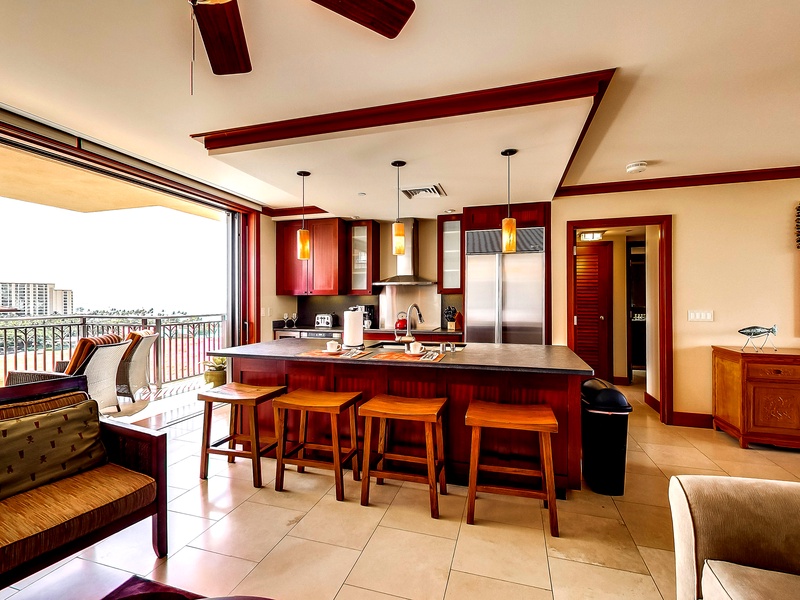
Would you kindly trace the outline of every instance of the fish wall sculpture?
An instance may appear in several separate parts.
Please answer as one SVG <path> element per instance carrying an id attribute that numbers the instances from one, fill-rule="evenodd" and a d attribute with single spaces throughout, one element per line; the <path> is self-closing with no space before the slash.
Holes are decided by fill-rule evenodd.
<path id="1" fill-rule="evenodd" d="M 770 336 L 773 336 L 777 334 L 777 325 L 774 325 L 770 328 L 755 326 L 751 326 L 738 330 L 738 333 L 744 335 L 748 338 L 742 348 L 743 351 L 749 342 L 757 352 L 762 350 L 768 339 L 776 352 L 777 349 L 772 341 Z M 759 348 L 756 346 L 753 340 L 764 336 L 764 340 Z"/>

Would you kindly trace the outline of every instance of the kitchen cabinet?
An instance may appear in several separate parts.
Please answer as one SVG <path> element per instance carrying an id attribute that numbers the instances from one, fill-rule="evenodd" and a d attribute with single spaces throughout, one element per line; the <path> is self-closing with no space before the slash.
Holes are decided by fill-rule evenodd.
<path id="1" fill-rule="evenodd" d="M 297 231 L 301 228 L 301 221 L 280 221 L 276 223 L 276 295 L 340 295 L 347 287 L 344 277 L 347 271 L 345 259 L 345 224 L 340 218 L 306 220 L 306 226 L 310 234 L 311 257 L 307 262 L 297 259 L 296 242 Z"/>
<path id="2" fill-rule="evenodd" d="M 508 208 L 507 204 L 500 205 L 465 207 L 463 213 L 463 231 L 487 229 L 501 229 L 502 221 L 508 214 Z M 550 220 L 550 202 L 540 202 L 536 203 L 520 203 L 511 205 L 511 216 L 517 220 L 516 227 L 544 227 L 549 230 Z"/>
<path id="3" fill-rule="evenodd" d="M 376 221 L 368 220 L 361 220 L 348 223 L 348 254 L 349 262 L 348 295 L 373 295 L 373 282 L 380 279 L 380 225 Z"/>
<path id="4" fill-rule="evenodd" d="M 462 221 L 462 215 L 458 214 L 438 215 L 437 220 L 437 286 L 439 294 L 462 294 L 464 287 L 464 251 Z"/>
<path id="5" fill-rule="evenodd" d="M 750 443 L 762 443 L 795 448 L 800 448 L 800 349 L 766 349 L 758 353 L 749 347 L 745 350 L 735 347 L 724 347 L 712 346 L 712 369 L 713 373 L 712 396 L 713 425 L 738 439 L 742 448 L 747 448 Z"/>

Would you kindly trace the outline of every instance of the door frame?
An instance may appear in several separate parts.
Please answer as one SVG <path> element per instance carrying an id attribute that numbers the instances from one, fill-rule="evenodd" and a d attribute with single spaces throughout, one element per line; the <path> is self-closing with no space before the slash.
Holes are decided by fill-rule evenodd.
<path id="1" fill-rule="evenodd" d="M 673 297 L 672 282 L 672 215 L 654 215 L 648 216 L 591 219 L 567 222 L 567 274 L 567 345 L 574 350 L 575 344 L 574 325 L 575 305 L 575 257 L 573 249 L 576 245 L 576 234 L 579 229 L 633 227 L 654 225 L 659 227 L 658 254 L 658 291 L 659 307 L 657 324 L 659 335 L 658 353 L 659 383 L 659 399 L 654 398 L 645 393 L 645 401 L 659 413 L 660 421 L 666 424 L 673 424 L 673 312 L 672 301 Z"/>

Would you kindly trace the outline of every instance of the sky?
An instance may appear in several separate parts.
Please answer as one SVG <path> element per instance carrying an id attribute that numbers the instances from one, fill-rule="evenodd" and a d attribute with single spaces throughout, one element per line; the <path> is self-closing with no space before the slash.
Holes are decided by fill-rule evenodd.
<path id="1" fill-rule="evenodd" d="M 162 207 L 153 207 L 83 213 L 0 197 L 0 282 L 53 283 L 57 289 L 73 289 L 75 310 L 81 307 L 88 310 L 152 308 L 170 314 L 180 311 L 190 314 L 224 313 L 226 306 L 226 229 L 224 217 L 217 221 Z"/>

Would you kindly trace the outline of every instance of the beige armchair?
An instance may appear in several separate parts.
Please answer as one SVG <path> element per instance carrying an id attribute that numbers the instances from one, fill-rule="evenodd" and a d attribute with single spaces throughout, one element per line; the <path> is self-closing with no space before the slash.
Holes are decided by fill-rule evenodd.
<path id="1" fill-rule="evenodd" d="M 675 545 L 677 600 L 697 599 L 712 600 L 724 598 L 771 599 L 800 598 L 800 483 L 768 480 L 726 477 L 681 475 L 670 478 L 669 498 L 672 515 Z"/>
<path id="2" fill-rule="evenodd" d="M 144 388 L 149 389 L 150 383 L 149 378 L 150 356 L 151 348 L 158 338 L 158 334 L 147 331 L 131 331 L 126 339 L 131 340 L 131 344 L 122 359 L 117 373 L 116 386 L 116 395 L 128 397 L 134 402 L 138 391 Z"/>

